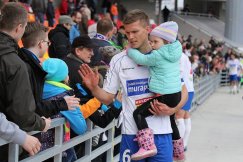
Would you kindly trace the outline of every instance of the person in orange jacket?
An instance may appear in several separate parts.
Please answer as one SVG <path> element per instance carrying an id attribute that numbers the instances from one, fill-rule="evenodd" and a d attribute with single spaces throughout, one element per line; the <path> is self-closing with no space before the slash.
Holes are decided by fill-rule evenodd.
<path id="1" fill-rule="evenodd" d="M 118 18 L 118 10 L 117 3 L 116 2 L 112 4 L 111 9 L 112 18 L 115 23 L 116 24 L 117 24 Z"/>

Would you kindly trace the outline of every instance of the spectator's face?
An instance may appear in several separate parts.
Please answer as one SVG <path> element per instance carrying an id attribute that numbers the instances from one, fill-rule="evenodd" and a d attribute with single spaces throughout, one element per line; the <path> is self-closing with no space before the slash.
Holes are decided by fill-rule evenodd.
<path id="1" fill-rule="evenodd" d="M 113 34 L 116 34 L 117 32 L 117 27 L 115 25 L 113 28 Z"/>
<path id="2" fill-rule="evenodd" d="M 90 48 L 82 47 L 84 48 L 76 48 L 76 53 L 77 57 L 83 61 L 85 63 L 90 63 L 91 62 L 91 58 L 93 55 L 93 50 Z"/>
<path id="3" fill-rule="evenodd" d="M 46 52 L 51 43 L 50 42 L 48 38 L 48 34 L 46 32 L 45 37 L 45 39 L 41 40 L 38 44 L 39 50 L 40 48 L 39 53 L 39 57 L 42 58 Z"/>
<path id="4" fill-rule="evenodd" d="M 160 48 L 160 47 L 164 45 L 164 41 L 160 38 L 155 36 L 150 35 L 149 37 L 150 43 L 153 49 L 156 50 Z"/>
<path id="5" fill-rule="evenodd" d="M 74 18 L 74 22 L 78 24 L 82 21 L 82 17 L 81 13 L 77 13 L 75 17 Z"/>
<path id="6" fill-rule="evenodd" d="M 129 24 L 124 25 L 125 29 L 125 32 L 131 47 L 132 48 L 136 48 L 138 49 L 142 47 L 146 44 L 148 40 L 149 26 L 144 26 L 140 21 L 136 21 L 136 22 Z"/>
<path id="7" fill-rule="evenodd" d="M 72 26 L 71 24 L 63 24 L 66 29 L 70 30 Z"/>
<path id="8" fill-rule="evenodd" d="M 199 60 L 199 56 L 197 55 L 193 55 L 193 58 L 194 62 L 198 62 Z"/>

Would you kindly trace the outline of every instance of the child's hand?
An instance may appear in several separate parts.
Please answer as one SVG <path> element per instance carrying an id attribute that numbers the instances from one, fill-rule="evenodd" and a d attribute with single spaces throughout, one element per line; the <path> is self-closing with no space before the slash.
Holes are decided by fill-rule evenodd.
<path id="1" fill-rule="evenodd" d="M 79 107 L 79 103 L 80 99 L 75 97 L 76 96 L 65 96 L 64 99 L 66 101 L 68 108 L 68 110 L 75 110 L 76 107 Z"/>

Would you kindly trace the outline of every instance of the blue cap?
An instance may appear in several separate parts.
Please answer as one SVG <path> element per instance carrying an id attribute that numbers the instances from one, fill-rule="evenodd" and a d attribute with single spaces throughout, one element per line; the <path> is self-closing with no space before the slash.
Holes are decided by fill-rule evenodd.
<path id="1" fill-rule="evenodd" d="M 55 58 L 50 58 L 46 60 L 42 63 L 43 70 L 44 69 L 48 74 L 46 76 L 46 80 L 49 81 L 58 81 L 56 82 L 64 81 L 68 75 L 68 67 L 67 65 L 63 60 Z"/>

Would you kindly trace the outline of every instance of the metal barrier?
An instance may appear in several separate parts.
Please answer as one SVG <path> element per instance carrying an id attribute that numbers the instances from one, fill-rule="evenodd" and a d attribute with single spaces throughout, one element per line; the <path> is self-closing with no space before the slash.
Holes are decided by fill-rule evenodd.
<path id="1" fill-rule="evenodd" d="M 89 119 L 87 122 L 88 129 L 86 133 L 82 135 L 73 138 L 67 142 L 63 142 L 63 125 L 65 121 L 65 118 L 58 119 L 53 119 L 52 121 L 51 128 L 55 128 L 55 144 L 53 147 L 43 151 L 34 156 L 29 157 L 20 161 L 21 162 L 31 162 L 29 161 L 37 162 L 45 160 L 53 156 L 55 162 L 61 162 L 62 158 L 62 152 L 70 148 L 79 144 L 80 143 L 85 142 L 85 155 L 76 161 L 79 162 L 91 162 L 91 160 L 106 152 L 107 162 L 119 162 L 119 154 L 115 156 L 113 154 L 114 146 L 119 143 L 120 143 L 121 139 L 121 135 L 115 138 L 114 139 L 115 127 L 116 121 L 111 122 L 105 129 L 99 128 L 93 128 L 93 124 Z M 216 75 L 208 75 L 198 79 L 195 79 L 194 84 L 195 92 L 195 96 L 192 103 L 192 107 L 191 111 L 194 111 L 200 105 L 209 97 L 213 94 L 216 89 L 220 86 L 221 79 L 221 73 Z M 96 136 L 96 135 L 108 130 L 108 140 L 105 144 L 94 150 L 92 150 L 92 137 Z M 19 145 L 11 143 L 9 145 L 9 156 L 8 158 L 9 162 L 15 162 L 19 161 Z M 0 146 L 4 145 L 9 143 L 0 138 Z M 39 132 L 30 132 L 31 135 L 38 133 Z"/>
<path id="2" fill-rule="evenodd" d="M 221 73 L 221 80 L 220 85 L 223 86 L 229 86 L 229 74 L 228 70 L 223 70 Z"/>
<path id="3" fill-rule="evenodd" d="M 39 162 L 45 160 L 49 158 L 54 157 L 54 162 L 61 162 L 62 160 L 62 152 L 66 150 L 83 142 L 85 142 L 85 155 L 76 161 L 77 162 L 89 162 L 100 155 L 106 152 L 106 156 L 107 162 L 118 162 L 119 160 L 119 154 L 115 156 L 113 156 L 113 151 L 116 144 L 120 143 L 121 139 L 121 135 L 115 138 L 114 137 L 115 129 L 115 125 L 116 121 L 115 120 L 109 124 L 106 128 L 102 129 L 103 128 L 94 128 L 93 130 L 93 125 L 91 121 L 89 119 L 87 122 L 87 126 L 88 128 L 86 133 L 82 135 L 80 135 L 71 139 L 67 142 L 63 142 L 63 125 L 66 119 L 62 118 L 58 118 L 60 119 L 53 119 L 52 121 L 51 128 L 55 128 L 55 140 L 54 147 L 48 149 L 41 152 L 34 156 L 29 157 L 20 161 L 21 162 Z M 108 132 L 108 139 L 106 143 L 98 148 L 94 150 L 92 150 L 92 137 L 106 131 Z M 16 144 L 10 143 L 9 146 L 9 152 L 8 161 L 11 162 L 15 162 L 19 161 L 19 146 Z M 0 138 L 0 146 L 9 143 L 4 140 Z M 32 132 L 29 134 L 33 135 L 39 132 Z"/>
<path id="4" fill-rule="evenodd" d="M 194 92 L 195 94 L 193 99 L 192 104 L 191 112 L 195 110 L 196 110 L 197 107 L 205 102 L 207 98 L 209 98 L 215 91 L 215 90 L 219 88 L 221 81 L 221 74 L 216 74 L 214 75 L 207 75 L 201 78 L 195 79 L 194 82 Z"/>
<path id="5" fill-rule="evenodd" d="M 195 16 L 204 17 L 215 18 L 215 16 L 211 14 L 203 13 L 188 12 L 178 11 L 173 11 L 172 13 L 180 15 L 184 15 Z"/>

